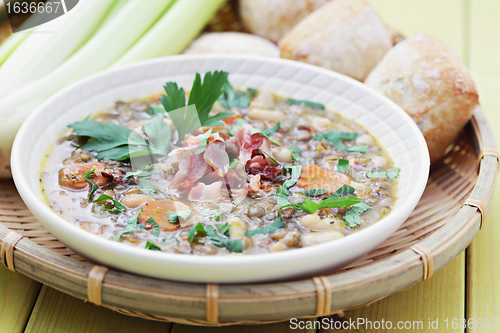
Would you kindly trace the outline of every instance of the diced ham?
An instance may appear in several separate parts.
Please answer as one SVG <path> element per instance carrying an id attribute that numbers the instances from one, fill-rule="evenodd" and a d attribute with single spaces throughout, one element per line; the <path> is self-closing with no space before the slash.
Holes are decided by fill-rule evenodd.
<path id="1" fill-rule="evenodd" d="M 250 124 L 246 124 L 236 129 L 235 134 L 238 146 L 240 147 L 240 153 L 238 159 L 244 166 L 250 160 L 254 151 L 261 147 L 262 143 L 263 143 L 264 139 L 260 134 L 255 134 L 251 135 L 249 130 L 253 128 Z"/>
<path id="2" fill-rule="evenodd" d="M 190 194 L 189 192 L 188 198 L 190 201 L 209 202 L 217 202 L 222 199 L 222 195 L 221 190 L 223 183 L 221 181 L 208 185 L 203 183 L 199 183 L 191 189 Z"/>
<path id="3" fill-rule="evenodd" d="M 263 170 L 257 169 L 249 169 L 246 171 L 250 174 L 255 175 L 260 175 L 262 179 L 270 180 L 274 180 L 280 173 L 282 168 L 282 165 L 272 166 L 267 165 Z"/>
<path id="4" fill-rule="evenodd" d="M 213 141 L 207 144 L 209 145 L 203 155 L 204 159 L 217 173 L 220 177 L 224 177 L 228 171 L 229 165 L 229 157 L 226 151 L 226 144 L 223 142 L 217 141 Z"/>

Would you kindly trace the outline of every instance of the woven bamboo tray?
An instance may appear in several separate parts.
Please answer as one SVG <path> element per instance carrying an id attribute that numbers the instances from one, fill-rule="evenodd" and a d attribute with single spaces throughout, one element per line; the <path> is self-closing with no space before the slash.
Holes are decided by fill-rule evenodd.
<path id="1" fill-rule="evenodd" d="M 342 270 L 307 279 L 275 283 L 227 285 L 182 283 L 148 278 L 101 267 L 83 259 L 57 240 L 33 217 L 20 198 L 12 182 L 0 182 L 0 233 L 2 262 L 9 268 L 66 293 L 125 314 L 154 320 L 169 321 L 194 325 L 227 325 L 239 323 L 265 323 L 287 320 L 291 318 L 323 316 L 364 305 L 406 288 L 430 276 L 450 262 L 468 246 L 484 222 L 484 217 L 492 195 L 498 168 L 498 159 L 493 134 L 479 106 L 473 118 L 454 146 L 441 161 L 433 165 L 429 181 L 423 196 L 412 215 L 395 234 L 373 251 Z"/>
<path id="2" fill-rule="evenodd" d="M 473 118 L 455 144 L 441 161 L 433 165 L 427 187 L 418 205 L 410 217 L 395 234 L 373 251 L 341 270 L 333 272 L 324 272 L 322 276 L 296 281 L 261 284 L 222 285 L 181 283 L 149 278 L 121 272 L 96 265 L 75 254 L 46 230 L 32 215 L 23 203 L 12 182 L 6 181 L 0 182 L 0 223 L 1 260 L 9 269 L 17 271 L 58 290 L 124 314 L 160 321 L 170 321 L 193 325 L 261 324 L 287 320 L 292 318 L 324 316 L 369 304 L 427 278 L 450 262 L 467 247 L 481 227 L 492 195 L 498 168 L 498 155 L 493 134 L 479 106 Z M 219 14 L 207 28 L 208 31 L 243 30 L 235 11 L 235 1 L 229 1 L 221 10 Z M 395 44 L 403 38 L 396 32 L 392 32 Z"/>

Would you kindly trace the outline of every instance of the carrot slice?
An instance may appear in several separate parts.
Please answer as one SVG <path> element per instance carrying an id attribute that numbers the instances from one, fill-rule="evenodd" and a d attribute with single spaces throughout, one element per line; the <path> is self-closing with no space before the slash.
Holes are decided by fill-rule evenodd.
<path id="1" fill-rule="evenodd" d="M 180 202 L 171 200 L 163 200 L 161 201 L 152 201 L 145 203 L 142 207 L 143 209 L 139 216 L 138 222 L 144 224 L 146 223 L 149 218 L 153 218 L 160 228 L 165 231 L 173 231 L 181 228 L 187 225 L 184 222 L 182 226 L 180 223 L 169 223 L 169 217 L 172 212 L 184 210 L 189 210 L 190 208 L 186 205 Z"/>
<path id="2" fill-rule="evenodd" d="M 88 179 L 93 182 L 98 186 L 104 186 L 108 181 L 110 179 L 103 176 L 99 173 L 107 168 L 104 164 L 96 162 L 89 162 L 87 163 L 79 163 L 73 164 L 64 168 L 59 171 L 59 184 L 64 187 L 75 190 L 78 190 L 86 188 L 91 185 L 85 181 L 85 174 L 93 170 L 96 170 L 93 178 Z"/>
<path id="3" fill-rule="evenodd" d="M 302 170 L 301 175 L 297 182 L 298 186 L 305 189 L 324 189 L 329 191 L 329 195 L 333 193 L 341 187 L 342 185 L 351 183 L 349 177 L 342 173 L 337 172 L 324 169 L 313 164 L 308 166 Z"/>

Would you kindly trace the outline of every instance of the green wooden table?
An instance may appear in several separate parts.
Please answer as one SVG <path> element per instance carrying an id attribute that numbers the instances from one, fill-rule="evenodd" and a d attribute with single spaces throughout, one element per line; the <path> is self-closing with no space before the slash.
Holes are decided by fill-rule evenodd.
<path id="1" fill-rule="evenodd" d="M 384 319 L 393 323 L 421 321 L 427 326 L 429 321 L 439 320 L 439 329 L 409 329 L 405 332 L 500 332 L 500 323 L 493 329 L 451 329 L 453 318 L 500 318 L 500 247 L 496 240 L 500 239 L 500 209 L 494 203 L 489 212 L 485 226 L 465 252 L 430 279 L 369 306 L 346 312 L 345 318 L 355 320 L 362 318 L 373 321 Z M 471 70 L 480 93 L 480 101 L 494 130 L 500 130 L 500 0 L 370 0 L 376 7 L 383 18 L 389 25 L 407 36 L 420 32 L 431 34 L 447 42 L 462 58 Z M 170 332 L 247 332 L 276 333 L 293 331 L 316 332 L 314 329 L 292 330 L 289 323 L 255 326 L 237 326 L 221 328 L 206 328 L 148 321 L 118 314 L 106 309 L 82 301 L 40 284 L 24 276 L 0 267 L 0 333 L 21 332 L 118 332 L 122 333 L 133 332 L 161 333 Z M 500 200 L 500 187 L 498 183 L 493 200 Z M 384 332 L 382 329 L 363 329 L 359 332 Z M 450 327 L 444 326 L 447 318 Z"/>

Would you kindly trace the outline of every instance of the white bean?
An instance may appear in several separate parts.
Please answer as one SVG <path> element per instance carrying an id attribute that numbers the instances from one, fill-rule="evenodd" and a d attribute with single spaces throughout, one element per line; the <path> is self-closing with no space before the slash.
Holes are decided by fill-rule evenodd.
<path id="1" fill-rule="evenodd" d="M 352 181 L 351 182 L 349 185 L 353 187 L 357 192 L 362 192 L 365 190 L 366 186 L 363 184 L 358 182 Z"/>
<path id="2" fill-rule="evenodd" d="M 253 120 L 268 121 L 274 121 L 276 122 L 281 120 L 285 118 L 287 116 L 286 115 L 283 111 L 279 110 L 272 110 L 256 108 L 254 108 L 249 111 L 248 117 Z"/>
<path id="3" fill-rule="evenodd" d="M 130 208 L 135 208 L 140 206 L 145 203 L 150 201 L 154 199 L 151 196 L 143 194 L 132 194 L 124 197 L 121 201 L 122 204 Z"/>
<path id="4" fill-rule="evenodd" d="M 301 235 L 302 248 L 303 247 L 310 246 L 319 244 L 338 239 L 339 239 L 345 236 L 341 233 L 337 231 L 328 231 L 326 232 L 312 232 L 307 234 Z"/>
<path id="5" fill-rule="evenodd" d="M 331 230 L 336 227 L 335 226 L 335 225 L 330 222 L 332 222 L 337 221 L 333 218 L 329 218 L 321 219 L 317 213 L 313 213 L 315 214 L 310 214 L 303 216 L 300 220 L 301 225 L 310 229 L 311 230 Z"/>
<path id="6" fill-rule="evenodd" d="M 319 130 L 323 130 L 327 127 L 329 127 L 333 125 L 333 124 L 330 119 L 324 117 L 316 116 L 312 118 L 312 124 L 315 129 Z"/>
<path id="7" fill-rule="evenodd" d="M 247 230 L 247 225 L 244 221 L 237 217 L 232 217 L 234 218 L 229 219 L 228 224 L 232 226 L 229 229 L 229 234 L 231 239 L 240 239 L 244 237 Z"/>
<path id="8" fill-rule="evenodd" d="M 367 145 L 371 145 L 373 144 L 373 140 L 372 136 L 368 134 L 366 134 L 359 136 L 356 140 L 356 145 L 362 145 L 366 144 Z"/>
<path id="9" fill-rule="evenodd" d="M 383 167 L 387 164 L 387 160 L 386 158 L 381 156 L 375 155 L 370 158 L 372 163 L 374 167 Z"/>
<path id="10" fill-rule="evenodd" d="M 290 149 L 286 148 L 272 148 L 271 150 L 274 157 L 277 161 L 284 163 L 293 163 L 292 152 Z"/>
<path id="11" fill-rule="evenodd" d="M 269 248 L 271 252 L 277 252 L 286 250 L 288 248 L 287 245 L 281 242 L 277 242 L 273 244 L 269 247 Z"/>

